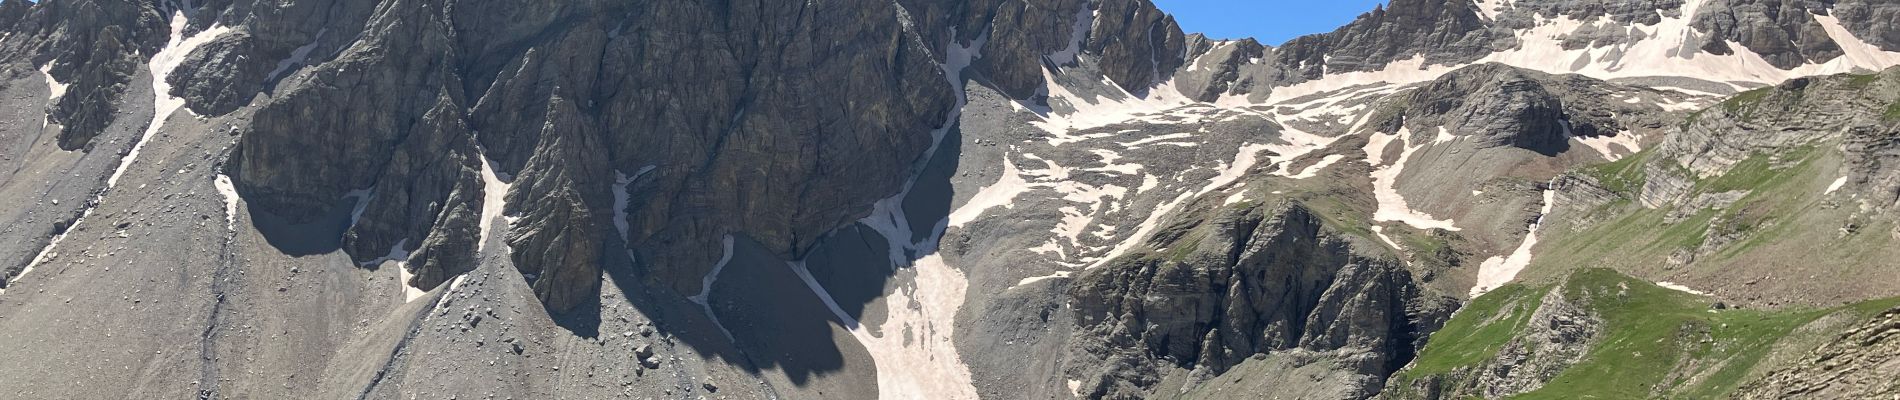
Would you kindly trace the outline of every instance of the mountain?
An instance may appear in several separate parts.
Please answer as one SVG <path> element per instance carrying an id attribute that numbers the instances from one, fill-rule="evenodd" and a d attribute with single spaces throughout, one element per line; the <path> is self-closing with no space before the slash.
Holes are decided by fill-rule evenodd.
<path id="1" fill-rule="evenodd" d="M 1869 398 L 1895 395 L 1893 322 L 1900 291 L 1891 264 L 1900 176 L 1891 167 L 1900 120 L 1900 4 L 1871 0 L 1394 0 L 1333 31 L 1276 45 L 1190 34 L 1148 0 L 993 0 L 609 2 L 0 0 L 0 194 L 0 326 L 0 392 L 19 398 L 1465 398 L 1470 397 Z"/>

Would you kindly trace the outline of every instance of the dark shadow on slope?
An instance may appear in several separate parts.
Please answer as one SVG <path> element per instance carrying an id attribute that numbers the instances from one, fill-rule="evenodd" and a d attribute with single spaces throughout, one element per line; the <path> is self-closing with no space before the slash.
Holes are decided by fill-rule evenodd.
<path id="1" fill-rule="evenodd" d="M 735 240 L 732 258 L 713 287 L 710 306 L 719 321 L 756 365 L 778 367 L 795 385 L 804 386 L 818 375 L 839 373 L 864 375 L 867 379 L 859 382 L 875 382 L 875 367 L 868 352 L 849 334 L 847 323 L 836 316 L 819 296 L 795 274 L 788 264 L 749 238 L 738 236 Z M 872 367 L 846 369 L 851 365 Z"/>
<path id="2" fill-rule="evenodd" d="M 888 240 L 876 231 L 860 223 L 833 232 L 807 252 L 806 265 L 815 279 L 828 291 L 845 314 L 875 331 L 885 318 L 881 310 L 870 310 L 866 307 L 884 296 L 887 283 L 898 270 L 909 265 L 891 265 Z M 953 193 L 951 179 L 958 169 L 962 142 L 960 122 L 949 129 L 931 160 L 919 174 L 902 205 L 913 231 L 912 237 L 897 240 L 919 243 L 938 235 L 950 213 Z M 906 260 L 914 261 L 930 254 L 926 253 L 904 254 Z M 925 251 L 934 251 L 937 243 L 927 243 Z"/>
<path id="3" fill-rule="evenodd" d="M 256 207 L 246 207 L 255 227 L 268 244 L 284 254 L 299 257 L 329 253 L 340 249 L 344 232 L 350 227 L 353 212 L 357 204 L 354 197 L 340 199 L 310 222 L 296 223 Z"/>
<path id="4" fill-rule="evenodd" d="M 632 306 L 662 322 L 662 328 L 701 354 L 717 357 L 756 374 L 775 369 L 801 390 L 815 391 L 831 398 L 876 398 L 876 368 L 867 350 L 849 332 L 856 326 L 875 327 L 882 324 L 884 314 L 871 305 L 881 300 L 894 276 L 936 248 L 935 242 L 920 246 L 924 251 L 902 253 L 903 265 L 894 265 L 890 240 L 861 222 L 853 222 L 827 234 L 801 256 L 812 277 L 833 300 L 830 305 L 795 273 L 792 266 L 741 233 L 735 233 L 732 257 L 720 272 L 709 296 L 709 306 L 719 325 L 713 325 L 698 304 L 679 300 L 697 293 L 677 294 L 646 280 L 644 271 L 665 266 L 647 265 L 624 254 L 620 246 L 608 246 L 603 258 L 604 270 Z M 958 125 L 953 124 L 919 173 L 902 204 L 913 234 L 897 242 L 919 243 L 937 237 L 947 220 L 952 200 L 951 177 L 956 173 L 962 144 Z M 564 326 L 580 335 L 597 334 L 601 323 L 597 307 L 556 318 Z"/>

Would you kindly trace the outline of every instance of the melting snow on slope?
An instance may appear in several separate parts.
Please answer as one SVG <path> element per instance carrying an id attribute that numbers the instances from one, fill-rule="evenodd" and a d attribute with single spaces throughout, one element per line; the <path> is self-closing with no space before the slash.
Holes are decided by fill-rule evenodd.
<path id="1" fill-rule="evenodd" d="M 1678 284 L 1672 282 L 1663 281 L 1655 283 L 1661 287 L 1700 296 L 1707 296 L 1708 294 L 1691 288 L 1684 285 Z"/>
<path id="2" fill-rule="evenodd" d="M 1848 180 L 1848 176 L 1842 176 L 1833 181 L 1826 189 L 1824 192 L 1824 195 L 1830 195 L 1834 193 L 1843 187 Z"/>
<path id="3" fill-rule="evenodd" d="M 506 208 L 506 196 L 511 186 L 512 177 L 503 176 L 494 169 L 493 162 L 486 157 L 485 152 L 477 151 L 481 164 L 481 176 L 483 180 L 483 200 L 480 217 L 478 224 L 480 231 L 477 249 L 478 253 L 482 251 L 486 244 L 490 241 L 494 220 L 500 218 L 506 221 L 513 222 L 504 215 Z"/>
<path id="4" fill-rule="evenodd" d="M 1340 155 L 1328 155 L 1315 165 L 1308 166 L 1300 174 L 1295 174 L 1290 171 L 1291 161 L 1331 145 L 1339 137 L 1325 137 L 1309 133 L 1281 122 L 1281 129 L 1278 139 L 1281 143 L 1267 144 L 1264 149 L 1275 154 L 1268 156 L 1268 164 L 1278 164 L 1279 168 L 1270 174 L 1297 179 L 1304 179 L 1312 177 L 1325 168 L 1344 157 Z M 1245 173 L 1244 169 L 1237 172 Z M 1247 151 L 1244 147 L 1243 152 Z"/>
<path id="5" fill-rule="evenodd" d="M 1024 179 L 1022 174 L 1008 158 L 1004 157 L 1002 171 L 998 181 L 981 189 L 967 201 L 965 205 L 953 211 L 949 216 L 948 227 L 960 227 L 969 222 L 974 220 L 987 210 L 998 207 L 1007 208 L 1013 208 L 1013 198 L 1029 190 L 1029 183 Z"/>
<path id="6" fill-rule="evenodd" d="M 1522 40 L 1521 48 L 1492 55 L 1481 61 L 1492 61 L 1555 73 L 1573 72 L 1601 79 L 1655 76 L 1682 76 L 1717 82 L 1752 82 L 1772 84 L 1796 77 L 1851 72 L 1857 69 L 1878 70 L 1900 63 L 1900 53 L 1884 52 L 1858 39 L 1841 27 L 1834 17 L 1814 16 L 1847 54 L 1834 60 L 1803 65 L 1788 71 L 1775 67 L 1758 54 L 1735 42 L 1728 43 L 1734 54 L 1716 55 L 1697 51 L 1698 42 L 1704 35 L 1690 27 L 1691 20 L 1706 0 L 1689 0 L 1682 5 L 1680 17 L 1664 17 L 1657 25 L 1637 25 L 1630 28 L 1641 32 L 1646 39 L 1630 43 L 1570 50 L 1563 49 L 1559 43 L 1564 37 L 1587 25 L 1622 27 L 1604 16 L 1592 21 L 1579 21 L 1566 16 L 1555 19 L 1539 17 L 1535 27 L 1517 33 Z"/>
<path id="7" fill-rule="evenodd" d="M 49 73 L 53 63 L 49 61 L 47 64 L 39 69 L 49 89 L 49 95 L 47 100 L 49 115 L 42 119 L 42 129 L 50 124 L 50 114 L 51 106 L 58 103 L 68 89 L 68 85 L 59 82 Z"/>
<path id="8" fill-rule="evenodd" d="M 108 178 L 106 186 L 95 195 L 93 200 L 69 226 L 67 231 L 53 236 L 45 247 L 17 274 L 10 279 L 9 284 L 16 282 L 34 270 L 37 265 L 57 256 L 55 249 L 72 230 L 92 214 L 100 200 L 115 186 L 119 178 L 138 157 L 143 147 L 153 135 L 161 129 L 166 119 L 184 104 L 184 100 L 169 95 L 170 85 L 166 79 L 191 51 L 228 31 L 228 27 L 216 25 L 190 37 L 182 36 L 188 19 L 183 9 L 173 13 L 170 25 L 170 41 L 148 62 L 149 70 L 153 78 L 154 100 L 154 117 L 148 127 Z M 65 95 L 66 86 L 46 75 L 47 82 L 55 98 Z M 42 68 L 43 75 L 47 69 Z"/>
<path id="9" fill-rule="evenodd" d="M 228 27 L 217 25 L 189 37 L 183 37 L 183 32 L 186 27 L 188 19 L 183 10 L 173 13 L 171 24 L 171 40 L 168 45 L 153 56 L 148 65 L 153 79 L 152 85 L 154 92 L 154 114 L 153 119 L 129 153 L 123 157 L 119 166 L 108 179 L 108 188 L 112 187 L 126 170 L 138 157 L 142 149 L 147 143 L 162 127 L 168 118 L 185 104 L 185 99 L 170 96 L 171 85 L 167 78 L 183 61 L 185 57 L 198 47 L 229 31 Z"/>
<path id="10" fill-rule="evenodd" d="M 320 41 L 327 32 L 327 28 L 320 30 L 310 43 L 299 47 L 293 50 L 291 55 L 285 59 L 280 61 L 274 69 L 268 73 L 265 82 L 275 81 L 281 74 L 290 70 L 291 68 L 305 63 L 310 53 L 318 46 Z"/>
<path id="11" fill-rule="evenodd" d="M 1689 0 L 1683 4 L 1677 17 L 1664 17 L 1656 25 L 1622 26 L 1604 16 L 1591 20 L 1577 20 L 1567 16 L 1548 18 L 1538 15 L 1530 28 L 1519 30 L 1515 34 L 1521 41 L 1517 48 L 1491 54 L 1473 63 L 1493 62 L 1552 73 L 1575 73 L 1600 79 L 1676 76 L 1727 84 L 1737 89 L 1746 89 L 1732 82 L 1775 84 L 1792 78 L 1867 70 L 1876 71 L 1900 64 L 1900 52 L 1885 51 L 1854 36 L 1833 16 L 1814 16 L 1829 37 L 1839 44 L 1845 54 L 1833 60 L 1803 65 L 1787 70 L 1775 67 L 1758 54 L 1735 42 L 1728 43 L 1734 54 L 1716 55 L 1699 51 L 1700 41 L 1707 36 L 1689 26 L 1691 21 L 1706 0 Z M 1430 80 L 1457 69 L 1456 65 L 1428 65 L 1421 56 L 1415 56 L 1390 63 L 1380 70 L 1330 73 L 1322 78 L 1275 89 L 1266 103 L 1275 104 L 1310 95 L 1377 83 L 1406 84 Z M 1631 29 L 1644 38 L 1633 42 L 1564 50 L 1561 41 L 1584 27 L 1603 29 Z M 1478 10 L 1487 18 L 1494 18 L 1498 9 L 1514 6 L 1498 0 L 1479 1 Z M 1705 96 L 1720 95 L 1685 88 L 1657 85 L 1651 87 Z M 1700 108 L 1689 104 L 1668 104 L 1665 108 L 1676 110 Z"/>
<path id="12" fill-rule="evenodd" d="M 1553 210 L 1556 188 L 1550 188 L 1543 191 L 1543 204 L 1539 215 L 1529 228 L 1522 242 L 1508 257 L 1493 257 L 1481 263 L 1477 281 L 1468 294 L 1474 298 L 1509 282 L 1531 262 L 1532 250 L 1537 242 L 1539 233 L 1544 221 Z"/>
<path id="13" fill-rule="evenodd" d="M 1093 137 L 1070 135 L 1074 132 L 1123 122 L 1143 116 L 1162 114 L 1167 110 L 1193 103 L 1173 88 L 1171 82 L 1150 89 L 1148 97 L 1139 97 L 1122 90 L 1120 85 L 1104 78 L 1103 86 L 1113 90 L 1105 95 L 1091 98 L 1078 95 L 1058 83 L 1056 75 L 1045 68 L 1044 75 L 1046 93 L 1051 102 L 1058 100 L 1065 102 L 1075 109 L 1072 113 L 1058 113 L 1045 108 L 1039 109 L 1036 113 L 1042 117 L 1042 121 L 1032 121 L 1031 125 L 1053 134 L 1051 145 L 1061 145 L 1088 139 Z"/>
<path id="14" fill-rule="evenodd" d="M 724 327 L 722 322 L 717 317 L 710 305 L 709 297 L 713 286 L 718 276 L 733 257 L 734 239 L 731 235 L 727 235 L 722 238 L 722 256 L 714 265 L 712 270 L 702 278 L 702 290 L 699 294 L 688 296 L 689 300 L 702 306 L 703 311 L 712 323 L 730 340 L 734 339 L 733 335 Z"/>
<path id="15" fill-rule="evenodd" d="M 964 303 L 967 280 L 961 272 L 945 264 L 940 255 L 933 253 L 916 261 L 911 268 L 916 272 L 915 283 L 911 289 L 895 291 L 883 300 L 888 305 L 884 333 L 880 337 L 859 326 L 850 330 L 854 337 L 863 344 L 879 366 L 877 377 L 880 397 L 892 399 L 973 399 L 977 398 L 968 367 L 962 363 L 952 340 L 957 309 Z M 900 326 L 912 334 L 898 334 Z"/>
<path id="16" fill-rule="evenodd" d="M 398 275 L 398 282 L 399 289 L 403 294 L 406 302 L 411 302 L 424 296 L 426 292 L 409 284 L 414 275 L 408 268 L 407 261 L 411 252 L 405 249 L 408 239 L 405 238 L 391 247 L 388 254 L 376 259 L 360 263 L 359 265 L 364 267 L 380 265 L 387 262 L 393 262 Z"/>
<path id="17" fill-rule="evenodd" d="M 1417 146 L 1410 145 L 1410 131 L 1403 127 L 1394 135 L 1386 135 L 1375 132 L 1371 133 L 1368 142 L 1364 150 L 1368 156 L 1367 162 L 1376 169 L 1370 174 L 1373 180 L 1374 193 L 1378 206 L 1373 219 L 1382 222 L 1392 221 L 1401 222 L 1419 229 L 1442 229 L 1450 231 L 1460 231 L 1453 220 L 1440 220 L 1426 213 L 1411 209 L 1404 198 L 1396 189 L 1397 179 L 1402 172 L 1405 164 L 1416 151 L 1424 147 L 1423 143 Z M 1399 142 L 1401 149 L 1399 157 L 1390 165 L 1381 165 L 1385 148 L 1395 140 Z"/>
<path id="18" fill-rule="evenodd" d="M 1007 203 L 1018 193 L 1021 176 L 1006 169 L 998 184 L 984 190 L 990 194 L 980 194 L 933 227 L 913 227 L 902 206 L 915 181 L 907 182 L 899 193 L 876 203 L 872 215 L 858 221 L 875 230 L 889 241 L 893 269 L 907 265 L 917 274 L 907 290 L 897 290 L 885 297 L 885 335 L 874 335 L 834 307 L 841 319 L 850 321 L 850 332 L 865 348 L 879 367 L 877 378 L 878 392 L 882 398 L 976 399 L 977 395 L 968 366 L 962 362 L 952 341 L 955 315 L 964 303 L 968 281 L 962 273 L 946 264 L 936 250 L 936 245 L 950 224 L 962 224 L 994 206 Z M 986 35 L 967 47 L 951 44 L 945 53 L 943 71 L 958 97 L 955 107 L 949 111 L 942 128 L 932 133 L 934 142 L 926 154 L 934 154 L 965 106 L 962 71 L 980 54 Z M 833 307 L 836 302 L 814 281 L 807 281 L 818 295 Z M 914 241 L 919 228 L 929 229 L 932 234 L 920 241 Z M 793 268 L 804 279 L 810 279 L 802 264 L 793 263 Z M 908 329 L 909 335 L 891 334 L 898 331 L 896 327 Z"/>
<path id="19" fill-rule="evenodd" d="M 236 190 L 232 181 L 228 175 L 220 174 L 215 177 L 214 185 L 222 196 L 225 208 L 227 220 L 227 229 L 232 232 L 236 231 L 235 227 L 239 205 L 240 197 Z"/>
<path id="20" fill-rule="evenodd" d="M 1632 132 L 1625 131 L 1619 133 L 1615 136 L 1573 137 L 1576 141 L 1596 151 L 1608 161 L 1615 161 L 1632 154 L 1641 151 L 1640 138 Z"/>

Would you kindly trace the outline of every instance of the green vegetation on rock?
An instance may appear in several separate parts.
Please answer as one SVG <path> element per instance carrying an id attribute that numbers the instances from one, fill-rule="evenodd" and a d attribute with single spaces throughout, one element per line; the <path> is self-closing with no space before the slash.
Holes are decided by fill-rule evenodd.
<path id="1" fill-rule="evenodd" d="M 1858 320 L 1900 303 L 1900 299 L 1887 299 L 1821 309 L 1754 310 L 1718 308 L 1705 296 L 1669 289 L 1607 269 L 1591 268 L 1575 271 L 1558 286 L 1508 285 L 1479 297 L 1449 320 L 1408 368 L 1395 376 L 1386 396 L 1396 398 L 1416 397 L 1410 384 L 1436 375 L 1448 381 L 1468 380 L 1457 375 L 1482 372 L 1508 342 L 1536 328 L 1528 318 L 1542 305 L 1541 296 L 1558 289 L 1564 302 L 1580 307 L 1603 322 L 1580 361 L 1568 366 L 1537 389 L 1511 397 L 1516 399 L 1637 398 L 1721 398 L 1738 388 L 1781 343 L 1807 342 L 1790 340 L 1799 327 L 1834 313 L 1845 313 Z"/>

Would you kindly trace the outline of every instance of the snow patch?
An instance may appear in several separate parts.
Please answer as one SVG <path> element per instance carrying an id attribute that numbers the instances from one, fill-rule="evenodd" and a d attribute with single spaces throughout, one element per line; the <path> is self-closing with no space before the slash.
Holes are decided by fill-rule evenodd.
<path id="1" fill-rule="evenodd" d="M 327 28 L 320 30 L 310 43 L 299 47 L 293 50 L 290 56 L 285 59 L 280 61 L 274 69 L 268 73 L 265 82 L 271 82 L 276 80 L 279 76 L 293 67 L 304 64 L 307 60 L 310 53 L 318 46 L 320 41 L 327 32 Z"/>
<path id="2" fill-rule="evenodd" d="M 170 38 L 165 46 L 148 61 L 149 70 L 153 78 L 154 100 L 154 118 L 128 153 L 121 158 L 120 162 L 108 179 L 105 187 L 97 192 L 90 203 L 69 225 L 67 231 L 53 236 L 49 241 L 22 270 L 8 281 L 10 286 L 33 271 L 37 265 L 57 257 L 56 249 L 66 236 L 95 211 L 96 207 L 115 186 L 120 177 L 138 157 L 143 147 L 155 133 L 161 129 L 164 121 L 184 104 L 184 100 L 169 95 L 170 85 L 166 79 L 169 75 L 193 49 L 229 31 L 228 27 L 215 25 L 190 37 L 183 37 L 183 31 L 188 20 L 187 10 L 175 10 L 170 21 Z M 50 90 L 59 98 L 65 94 L 66 86 L 46 75 Z M 44 75 L 46 68 L 40 69 Z"/>
<path id="3" fill-rule="evenodd" d="M 239 207 L 240 197 L 231 179 L 228 175 L 220 174 L 216 176 L 214 185 L 221 195 L 224 203 L 227 220 L 227 229 L 232 232 L 236 231 L 237 216 Z"/>
<path id="4" fill-rule="evenodd" d="M 50 124 L 50 112 L 53 105 L 57 104 L 68 90 L 69 85 L 58 82 L 50 73 L 53 63 L 49 61 L 45 66 L 42 66 L 39 70 L 49 88 L 49 94 L 47 102 L 48 106 L 48 116 L 42 122 L 42 129 Z"/>
<path id="5" fill-rule="evenodd" d="M 1388 245 L 1395 250 L 1403 251 L 1404 247 L 1400 245 L 1390 237 L 1383 232 L 1384 227 L 1380 225 L 1372 225 L 1371 230 L 1380 240 Z"/>
<path id="6" fill-rule="evenodd" d="M 1456 140 L 1460 137 L 1450 134 L 1446 128 L 1441 126 L 1437 128 L 1437 133 L 1433 141 L 1434 144 L 1439 144 L 1448 143 Z"/>
<path id="7" fill-rule="evenodd" d="M 397 282 L 406 302 L 411 302 L 424 296 L 426 292 L 409 284 L 414 275 L 408 268 L 407 261 L 411 252 L 405 249 L 408 239 L 404 238 L 391 247 L 387 255 L 370 261 L 359 263 L 359 267 L 366 267 L 379 265 L 389 262 L 393 262 L 399 278 Z"/>
<path id="8" fill-rule="evenodd" d="M 1195 134 L 1182 132 L 1162 135 L 1151 136 L 1130 142 L 1119 143 L 1120 146 L 1131 149 L 1138 148 L 1147 144 L 1171 140 L 1193 138 Z"/>
<path id="9" fill-rule="evenodd" d="M 1026 285 L 1046 280 L 1071 277 L 1074 271 L 1059 271 L 1049 275 L 1031 277 L 1023 279 L 1011 287 L 1012 288 Z"/>
<path id="10" fill-rule="evenodd" d="M 1608 161 L 1616 161 L 1631 154 L 1641 151 L 1640 138 L 1634 132 L 1625 131 L 1613 136 L 1573 137 L 1574 140 L 1583 145 L 1594 150 Z"/>
<path id="11" fill-rule="evenodd" d="M 974 198 L 932 227 L 913 227 L 901 206 L 915 183 L 914 177 L 896 194 L 874 204 L 872 214 L 858 221 L 888 239 L 892 268 L 908 266 L 916 273 L 911 289 L 895 291 L 887 296 L 885 327 L 907 329 L 912 335 L 874 334 L 852 322 L 851 334 L 866 348 L 876 365 L 903 367 L 883 369 L 876 375 L 880 397 L 908 398 L 976 399 L 977 395 L 968 366 L 962 362 L 952 341 L 955 315 L 964 302 L 968 282 L 962 273 L 946 264 L 935 248 L 951 223 L 966 223 L 994 205 L 1007 204 L 1014 198 L 1018 184 L 999 182 L 994 192 Z M 977 57 L 988 38 L 985 34 L 969 46 L 951 44 L 945 53 L 943 68 L 947 81 L 957 95 L 957 101 L 938 130 L 932 132 L 933 143 L 925 154 L 933 155 L 950 129 L 960 117 L 967 100 L 964 96 L 962 71 Z M 811 280 L 815 293 L 832 305 L 829 294 Z M 930 229 L 928 238 L 913 242 L 918 228 Z M 1001 180 L 1022 179 L 1007 169 Z M 912 168 L 920 171 L 930 157 L 926 157 Z M 794 272 L 803 265 L 793 264 Z"/>
<path id="12" fill-rule="evenodd" d="M 1084 130 L 1106 126 L 1145 116 L 1151 117 L 1163 114 L 1168 110 L 1195 103 L 1180 94 L 1171 81 L 1151 88 L 1147 97 L 1136 96 L 1121 89 L 1120 85 L 1104 78 L 1103 85 L 1113 91 L 1101 96 L 1090 98 L 1077 95 L 1058 82 L 1056 74 L 1045 67 L 1043 73 L 1046 84 L 1043 90 L 1050 101 L 1062 100 L 1076 110 L 1069 113 L 1059 113 L 1040 105 L 1031 107 L 1042 120 L 1029 123 L 1052 134 L 1049 144 L 1057 146 L 1105 136 L 1079 136 L 1072 133 Z"/>
<path id="13" fill-rule="evenodd" d="M 1326 168 L 1345 158 L 1344 155 L 1335 154 L 1325 156 L 1317 163 L 1306 168 L 1297 174 L 1286 175 L 1284 170 L 1278 173 L 1287 177 L 1295 179 L 1305 179 L 1315 177 Z"/>
<path id="14" fill-rule="evenodd" d="M 1522 242 L 1508 257 L 1491 257 L 1481 263 L 1477 281 L 1468 294 L 1473 298 L 1510 282 L 1529 264 L 1532 258 L 1532 249 L 1537 243 L 1540 230 L 1548 216 L 1553 211 L 1556 191 L 1554 187 L 1543 190 L 1543 204 L 1539 215 L 1529 228 Z"/>
<path id="15" fill-rule="evenodd" d="M 1335 137 L 1325 137 L 1309 133 L 1281 122 L 1281 129 L 1278 139 L 1281 143 L 1269 144 L 1262 148 L 1275 154 L 1268 156 L 1268 163 L 1280 165 L 1278 169 L 1271 174 L 1298 179 L 1309 178 L 1316 175 L 1319 171 L 1332 163 L 1338 161 L 1337 155 L 1330 155 L 1316 165 L 1310 166 L 1297 176 L 1290 171 L 1290 162 L 1305 155 L 1329 146 L 1339 138 Z M 1245 160 L 1251 163 L 1252 154 L 1243 154 Z M 1242 152 L 1250 152 L 1244 146 Z M 1244 167 L 1239 172 L 1245 173 Z"/>
<path id="16" fill-rule="evenodd" d="M 480 217 L 478 224 L 480 233 L 477 248 L 478 253 L 482 252 L 490 240 L 494 221 L 498 219 L 508 220 L 504 214 L 506 209 L 506 196 L 512 184 L 512 177 L 506 177 L 496 171 L 494 167 L 494 162 L 485 156 L 485 152 L 478 147 L 478 154 L 481 164 L 481 176 L 483 180 L 483 200 Z"/>
<path id="17" fill-rule="evenodd" d="M 155 54 L 148 64 L 154 93 L 154 112 L 153 119 L 129 152 L 122 158 L 121 162 L 108 179 L 107 188 L 113 187 L 121 176 L 139 156 L 143 148 L 156 133 L 161 130 L 166 121 L 185 104 L 185 99 L 170 96 L 171 84 L 167 78 L 183 62 L 185 57 L 198 47 L 230 31 L 230 27 L 215 25 L 190 37 L 182 36 L 189 18 L 183 10 L 174 12 L 171 21 L 171 38 L 166 47 Z M 185 109 L 186 113 L 190 114 L 190 109 Z"/>
<path id="18" fill-rule="evenodd" d="M 1368 156 L 1367 161 L 1375 170 L 1370 174 L 1373 181 L 1375 199 L 1379 205 L 1374 215 L 1374 221 L 1385 222 L 1392 221 L 1401 222 L 1419 229 L 1442 229 L 1450 231 L 1460 231 L 1452 219 L 1440 220 L 1428 214 L 1410 208 L 1403 196 L 1396 189 L 1397 180 L 1410 157 L 1424 145 L 1413 146 L 1409 143 L 1411 134 L 1407 128 L 1402 128 L 1394 135 L 1388 135 L 1372 132 L 1364 150 Z M 1401 152 L 1397 160 L 1391 165 L 1382 165 L 1381 161 L 1384 157 L 1384 149 L 1395 140 L 1400 142 Z"/>
<path id="19" fill-rule="evenodd" d="M 1708 294 L 1691 288 L 1684 285 L 1674 283 L 1665 281 L 1655 282 L 1658 286 L 1669 289 L 1683 292 L 1699 296 L 1707 296 Z"/>
<path id="20" fill-rule="evenodd" d="M 948 227 L 961 227 L 981 216 L 983 212 L 996 207 L 1012 208 L 1014 198 L 1030 189 L 1028 183 L 1012 161 L 1004 156 L 1003 163 L 1003 168 L 998 181 L 981 189 L 960 207 L 950 214 L 948 220 Z"/>
<path id="21" fill-rule="evenodd" d="M 1839 62 L 1848 65 L 1878 71 L 1887 66 L 1900 65 L 1900 52 L 1885 51 L 1860 39 L 1840 23 L 1837 17 L 1830 15 L 1813 15 L 1814 19 L 1819 22 L 1829 36 L 1837 43 L 1844 53 L 1840 58 L 1829 62 L 1831 64 Z"/>
<path id="22" fill-rule="evenodd" d="M 719 275 L 730 261 L 733 256 L 734 238 L 730 235 L 725 235 L 722 239 L 722 256 L 714 265 L 712 270 L 702 278 L 702 291 L 698 294 L 689 296 L 688 300 L 701 305 L 704 312 L 709 319 L 726 337 L 729 341 L 734 340 L 734 336 L 730 332 L 717 317 L 710 305 L 709 299 L 711 290 Z"/>
<path id="23" fill-rule="evenodd" d="M 1834 193 L 1840 189 L 1846 184 L 1848 177 L 1846 176 L 1842 176 L 1833 181 L 1826 189 L 1824 192 L 1824 195 L 1830 195 Z"/>
<path id="24" fill-rule="evenodd" d="M 933 253 L 916 261 L 913 268 L 917 274 L 912 289 L 895 291 L 886 297 L 886 318 L 884 334 L 880 336 L 861 328 L 850 331 L 872 356 L 876 364 L 893 368 L 880 368 L 877 377 L 880 397 L 899 399 L 978 399 L 969 369 L 962 361 L 952 340 L 955 329 L 955 315 L 966 299 L 967 279 L 962 273 L 946 264 L 940 255 Z M 912 335 L 894 334 L 899 328 L 908 329 Z"/>

